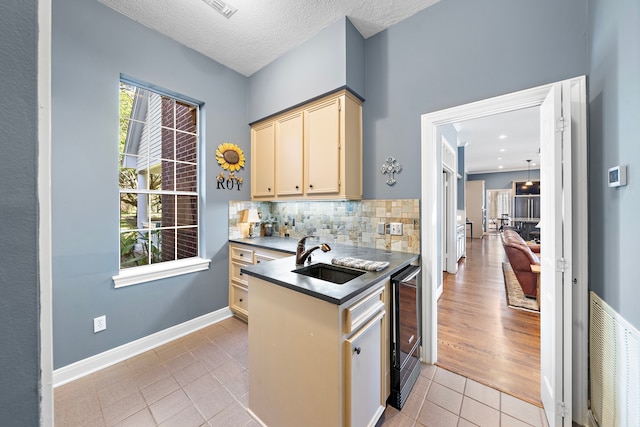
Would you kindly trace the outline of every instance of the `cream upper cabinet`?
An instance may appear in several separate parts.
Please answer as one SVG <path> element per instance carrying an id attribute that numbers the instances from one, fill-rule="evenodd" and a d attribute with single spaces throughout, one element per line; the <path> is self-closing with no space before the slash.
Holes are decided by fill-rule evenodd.
<path id="1" fill-rule="evenodd" d="M 285 116 L 275 121 L 275 142 L 275 159 L 276 193 L 279 196 L 299 196 L 303 195 L 303 142 L 304 135 L 303 130 L 303 111 L 298 112 Z"/>
<path id="2" fill-rule="evenodd" d="M 268 162 L 268 156 L 262 151 L 255 150 L 256 146 L 265 150 L 268 144 L 258 144 L 257 140 L 264 137 L 263 130 L 270 125 L 274 125 L 274 161 L 275 191 L 270 192 L 253 190 L 264 187 L 262 180 L 266 179 L 264 175 L 252 172 L 252 198 L 276 200 L 308 199 L 306 200 L 339 199 L 358 200 L 362 198 L 362 108 L 360 100 L 347 91 L 343 90 L 252 126 L 252 164 L 262 164 Z M 264 165 L 260 171 L 267 171 L 268 167 Z"/>
<path id="3" fill-rule="evenodd" d="M 267 122 L 252 127 L 251 132 L 251 192 L 252 198 L 264 199 L 273 198 L 275 194 L 275 122 Z"/>
<path id="4" fill-rule="evenodd" d="M 322 194 L 336 194 L 340 192 L 341 179 L 340 168 L 340 151 L 341 147 L 340 126 L 340 111 L 343 97 L 339 97 L 315 105 L 305 110 L 305 175 L 306 191 L 307 195 Z"/>

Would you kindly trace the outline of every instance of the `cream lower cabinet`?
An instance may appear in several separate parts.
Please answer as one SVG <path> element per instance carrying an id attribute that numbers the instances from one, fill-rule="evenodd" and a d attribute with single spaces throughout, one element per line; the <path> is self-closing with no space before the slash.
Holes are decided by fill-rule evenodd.
<path id="1" fill-rule="evenodd" d="M 348 91 L 343 90 L 272 118 L 252 125 L 252 150 L 251 155 L 252 169 L 251 186 L 253 199 L 261 200 L 340 199 L 358 200 L 362 198 L 362 103 Z M 275 182 L 275 190 L 271 184 Z"/>
<path id="2" fill-rule="evenodd" d="M 248 266 L 281 258 L 291 256 L 291 254 L 245 245 L 234 243 L 229 243 L 229 307 L 235 316 L 247 321 L 248 319 L 248 287 L 247 276 L 241 272 L 241 268 Z"/>
<path id="3" fill-rule="evenodd" d="M 249 409 L 265 426 L 296 427 L 303 425 L 310 427 L 357 427 L 374 426 L 384 411 L 387 397 L 385 376 L 388 365 L 384 360 L 389 354 L 384 349 L 388 341 L 385 305 L 386 285 L 381 283 L 342 305 L 338 305 L 250 276 L 249 280 L 251 320 L 249 324 Z"/>

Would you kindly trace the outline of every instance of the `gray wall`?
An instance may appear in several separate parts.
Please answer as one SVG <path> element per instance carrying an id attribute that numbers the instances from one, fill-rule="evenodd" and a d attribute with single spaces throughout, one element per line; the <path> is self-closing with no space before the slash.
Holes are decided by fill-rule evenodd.
<path id="1" fill-rule="evenodd" d="M 252 75 L 250 79 L 249 117 L 251 122 L 258 120 L 341 87 L 348 86 L 360 96 L 359 90 L 364 90 L 364 40 L 345 16 L 340 19 L 297 47 L 289 51 Z"/>
<path id="2" fill-rule="evenodd" d="M 237 144 L 247 153 L 251 152 L 247 113 L 248 83 L 246 78 L 193 51 L 130 20 L 95 1 L 59 0 L 53 3 L 52 42 L 52 158 L 53 300 L 54 368 L 58 368 L 227 306 L 228 302 L 228 199 L 249 199 L 250 162 L 237 174 L 246 180 L 242 191 L 216 190 L 214 177 L 221 170 L 215 160 L 215 149 L 222 142 L 229 141 Z M 114 290 L 112 276 L 118 274 L 119 261 L 118 160 L 118 102 L 120 73 L 139 79 L 204 102 L 204 143 L 200 159 L 202 170 L 202 256 L 212 259 L 210 270 Z M 107 315 L 107 331 L 93 334 L 92 319 L 100 315 Z M 30 209 L 20 220 L 29 218 Z"/>
<path id="3" fill-rule="evenodd" d="M 591 33 L 591 51 L 589 69 L 589 118 L 590 124 L 589 139 L 590 287 L 611 306 L 636 327 L 640 329 L 639 290 L 636 266 L 639 251 L 636 237 L 639 229 L 637 218 L 640 211 L 640 190 L 637 185 L 640 168 L 640 144 L 638 140 L 640 133 L 640 53 L 640 3 L 636 1 L 613 2 L 606 0 L 591 0 L 589 4 Z M 628 164 L 628 186 L 615 189 L 607 186 L 607 169 L 618 164 Z"/>
<path id="4" fill-rule="evenodd" d="M 469 0 L 442 1 L 366 40 L 365 52 L 366 68 L 366 101 L 364 105 L 364 199 L 420 198 L 420 115 L 427 113 L 580 75 L 587 74 L 587 2 L 583 0 L 544 0 L 532 2 L 504 0 L 473 1 Z M 378 169 L 388 155 L 395 156 L 404 167 L 395 186 L 387 187 Z"/>
<path id="5" fill-rule="evenodd" d="M 499 172 L 493 173 L 471 174 L 467 174 L 467 180 L 471 181 L 476 180 L 485 180 L 485 190 L 500 189 L 512 189 L 512 181 L 524 181 L 529 177 L 534 180 L 540 180 L 540 169 L 532 169 L 530 172 L 526 171 Z"/>
<path id="6" fill-rule="evenodd" d="M 361 97 L 366 98 L 365 87 L 365 40 L 348 18 L 345 18 L 346 22 L 346 84 L 350 89 Z"/>
<path id="7" fill-rule="evenodd" d="M 38 0 L 11 0 L 2 4 L 0 16 L 0 103 L 0 176 L 1 187 L 0 208 L 0 222 L 3 226 L 0 242 L 0 329 L 0 425 L 35 426 L 39 424 L 40 406 L 39 313 L 37 168 L 38 154 L 38 111 L 37 107 L 38 37 Z"/>

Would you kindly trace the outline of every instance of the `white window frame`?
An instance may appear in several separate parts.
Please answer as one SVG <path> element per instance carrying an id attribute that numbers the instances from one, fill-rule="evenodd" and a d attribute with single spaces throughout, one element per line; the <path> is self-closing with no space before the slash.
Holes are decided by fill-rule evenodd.
<path id="1" fill-rule="evenodd" d="M 200 257 L 203 250 L 202 239 L 202 226 L 201 197 L 203 185 L 202 178 L 201 152 L 203 144 L 201 136 L 201 109 L 202 103 L 185 97 L 121 75 L 120 82 L 138 87 L 196 107 L 197 121 L 196 137 L 197 141 L 197 176 L 198 180 L 196 190 L 198 202 L 197 225 L 198 255 L 194 257 L 161 262 L 153 264 L 133 267 L 124 269 L 120 268 L 120 252 L 118 248 L 118 262 L 119 274 L 112 276 L 115 288 L 119 288 L 205 270 L 209 268 L 211 260 Z M 119 194 L 123 192 L 136 193 L 141 193 L 136 190 L 119 189 Z M 118 247 L 119 249 L 121 231 L 118 226 Z M 147 194 L 160 194 L 152 190 L 143 192 Z M 175 195 L 185 194 L 185 192 L 173 191 Z"/>

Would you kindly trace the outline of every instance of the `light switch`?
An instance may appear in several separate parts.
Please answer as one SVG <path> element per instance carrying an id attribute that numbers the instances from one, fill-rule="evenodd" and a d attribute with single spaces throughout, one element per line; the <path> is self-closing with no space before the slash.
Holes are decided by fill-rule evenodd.
<path id="1" fill-rule="evenodd" d="M 390 223 L 390 234 L 392 235 L 401 236 L 403 233 L 403 227 L 402 223 Z"/>

